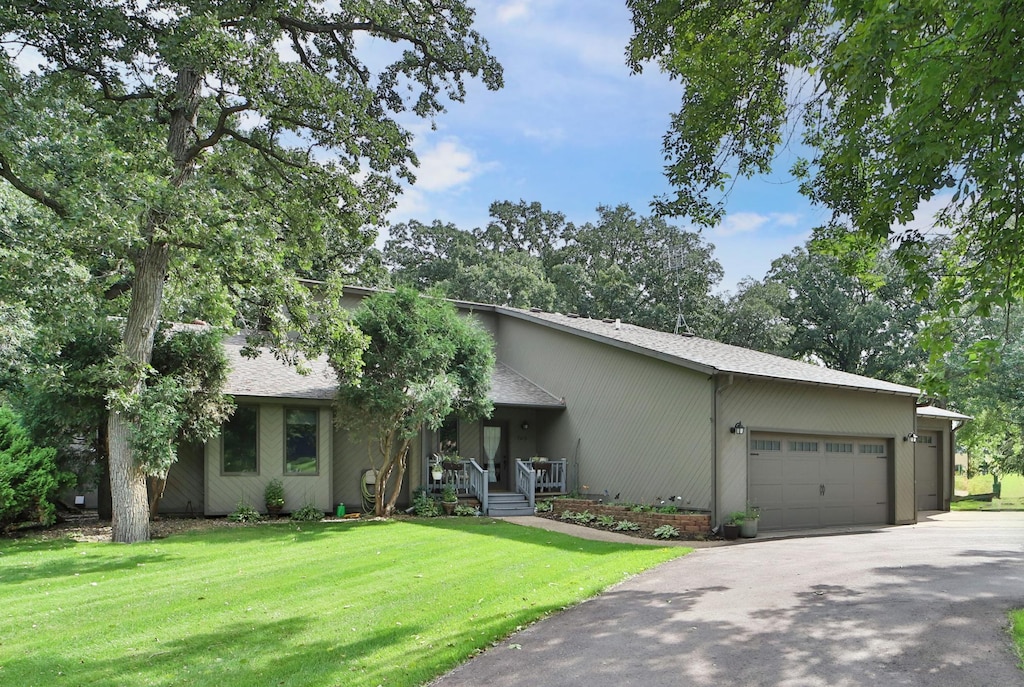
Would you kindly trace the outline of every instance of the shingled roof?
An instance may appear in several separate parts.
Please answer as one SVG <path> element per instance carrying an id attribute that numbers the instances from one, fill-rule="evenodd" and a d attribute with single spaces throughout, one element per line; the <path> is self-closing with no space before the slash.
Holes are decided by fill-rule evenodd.
<path id="1" fill-rule="evenodd" d="M 225 392 L 235 396 L 329 401 L 334 399 L 337 388 L 337 378 L 325 358 L 309 361 L 310 373 L 302 375 L 291 365 L 274 357 L 269 349 L 262 348 L 259 357 L 249 358 L 241 354 L 246 338 L 243 333 L 225 339 L 224 346 L 230 367 Z M 497 363 L 492 373 L 492 384 L 489 397 L 496 406 L 565 408 L 564 402 L 533 383 L 503 363 Z"/>
<path id="2" fill-rule="evenodd" d="M 693 336 L 662 332 L 611 320 L 602 320 L 551 313 L 503 307 L 495 307 L 498 312 L 676 364 L 707 374 L 733 374 L 742 376 L 912 396 L 916 397 L 920 393 L 918 389 L 841 371 Z"/>

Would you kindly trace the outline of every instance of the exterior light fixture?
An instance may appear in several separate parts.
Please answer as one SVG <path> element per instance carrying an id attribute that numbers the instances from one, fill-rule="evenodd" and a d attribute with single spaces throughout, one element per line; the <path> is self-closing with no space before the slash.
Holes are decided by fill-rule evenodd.
<path id="1" fill-rule="evenodd" d="M 742 423 L 738 421 L 735 425 L 729 428 L 730 433 L 739 435 L 743 435 L 746 429 Z"/>
<path id="2" fill-rule="evenodd" d="M 908 441 L 912 443 L 916 443 L 918 440 L 918 436 L 917 434 L 912 432 L 904 437 L 904 441 Z"/>
<path id="3" fill-rule="evenodd" d="M 529 429 L 529 422 L 525 421 L 521 423 L 521 429 L 525 431 Z"/>

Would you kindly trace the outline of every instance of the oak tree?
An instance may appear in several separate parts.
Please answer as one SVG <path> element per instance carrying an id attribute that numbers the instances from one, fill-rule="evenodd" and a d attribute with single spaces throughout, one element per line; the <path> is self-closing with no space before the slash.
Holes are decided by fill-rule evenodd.
<path id="1" fill-rule="evenodd" d="M 501 70 L 472 26 L 473 11 L 461 0 L 359 2 L 176 0 L 138 3 L 127 0 L 10 0 L 0 8 L 0 179 L 50 212 L 52 248 L 76 256 L 103 256 L 108 267 L 95 276 L 121 304 L 125 324 L 113 368 L 120 372 L 111 390 L 126 408 L 142 393 L 159 319 L 180 317 L 166 309 L 165 295 L 177 294 L 174 302 L 209 310 L 237 325 L 260 328 L 285 351 L 290 330 L 302 330 L 312 319 L 310 295 L 297 279 L 296 270 L 310 270 L 334 234 L 371 243 L 374 227 L 393 203 L 399 178 L 413 179 L 411 133 L 398 120 L 409 115 L 429 118 L 443 110 L 445 99 L 462 100 L 466 77 L 480 77 L 489 89 L 501 86 Z M 131 542 L 149 538 L 145 474 L 131 447 L 132 419 L 116 406 L 108 417 L 114 541 Z"/>

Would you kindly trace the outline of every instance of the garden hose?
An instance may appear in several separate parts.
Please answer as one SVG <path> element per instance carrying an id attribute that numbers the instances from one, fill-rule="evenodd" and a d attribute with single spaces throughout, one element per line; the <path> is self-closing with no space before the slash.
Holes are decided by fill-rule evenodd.
<path id="1" fill-rule="evenodd" d="M 361 481 L 362 509 L 364 514 L 375 513 L 376 497 L 376 491 L 375 487 L 376 479 L 376 471 L 372 469 L 362 472 Z"/>

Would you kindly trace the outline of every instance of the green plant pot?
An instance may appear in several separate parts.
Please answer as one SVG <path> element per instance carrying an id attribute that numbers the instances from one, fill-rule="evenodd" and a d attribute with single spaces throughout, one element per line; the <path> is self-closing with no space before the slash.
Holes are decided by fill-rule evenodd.
<path id="1" fill-rule="evenodd" d="M 758 520 L 756 519 L 746 519 L 740 526 L 740 536 L 744 538 L 753 538 L 757 536 Z"/>

